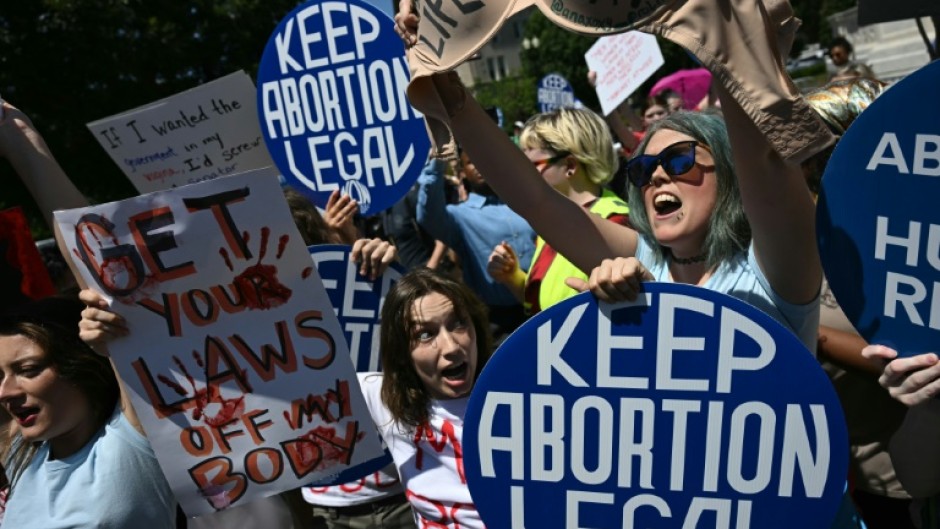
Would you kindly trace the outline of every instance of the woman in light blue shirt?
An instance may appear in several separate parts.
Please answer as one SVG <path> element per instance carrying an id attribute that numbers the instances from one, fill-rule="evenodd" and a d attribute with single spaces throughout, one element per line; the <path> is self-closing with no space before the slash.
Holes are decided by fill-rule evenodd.
<path id="1" fill-rule="evenodd" d="M 11 485 L 3 521 L 4 527 L 48 529 L 79 527 L 135 528 L 174 529 L 176 517 L 175 500 L 132 408 L 126 399 L 108 358 L 97 354 L 80 340 L 77 328 L 81 307 L 78 301 L 51 298 L 17 309 L 15 315 L 0 317 L 0 403 L 15 422 L 14 435 L 4 465 Z"/>

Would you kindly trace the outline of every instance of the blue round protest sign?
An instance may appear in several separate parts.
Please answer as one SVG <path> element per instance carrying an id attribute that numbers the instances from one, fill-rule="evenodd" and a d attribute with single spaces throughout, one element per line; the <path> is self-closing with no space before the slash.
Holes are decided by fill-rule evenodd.
<path id="1" fill-rule="evenodd" d="M 869 106 L 856 120 L 841 139 L 826 168 L 817 210 L 817 233 L 821 257 L 831 289 L 851 323 L 869 342 L 889 345 L 905 356 L 936 350 L 940 339 L 940 207 L 940 127 L 936 118 L 940 111 L 940 100 L 922 95 L 935 92 L 940 82 L 940 63 L 934 62 L 893 86 Z M 912 112 L 911 101 L 918 101 L 918 108 Z"/>
<path id="2" fill-rule="evenodd" d="M 575 107 L 575 102 L 573 89 L 568 80 L 558 73 L 549 73 L 540 80 L 538 87 L 537 94 L 540 112 L 549 112 L 556 109 L 564 107 Z"/>
<path id="3" fill-rule="evenodd" d="M 357 200 L 362 214 L 374 214 L 396 203 L 414 184 L 425 162 L 430 143 L 422 117 L 407 101 L 405 91 L 409 81 L 409 70 L 401 41 L 394 32 L 392 20 L 378 8 L 360 0 L 305 2 L 278 23 L 265 48 L 258 71 L 258 109 L 262 133 L 273 160 L 288 182 L 324 207 L 331 192 L 337 189 Z"/>
<path id="4" fill-rule="evenodd" d="M 474 388 L 467 409 L 463 439 L 466 478 L 473 500 L 488 528 L 531 527 L 651 527 L 671 529 L 686 527 L 828 529 L 842 498 L 847 474 L 848 440 L 841 408 L 828 378 L 797 337 L 760 310 L 729 296 L 687 285 L 647 282 L 636 303 L 600 304 L 588 293 L 573 297 L 536 315 L 509 337 L 486 366 Z"/>
<path id="5" fill-rule="evenodd" d="M 381 307 L 390 288 L 405 272 L 404 268 L 393 262 L 381 277 L 372 280 L 359 274 L 359 266 L 350 259 L 351 247 L 343 245 L 316 245 L 308 247 L 346 338 L 354 366 L 358 372 L 380 371 L 381 367 L 378 343 L 379 339 Z"/>

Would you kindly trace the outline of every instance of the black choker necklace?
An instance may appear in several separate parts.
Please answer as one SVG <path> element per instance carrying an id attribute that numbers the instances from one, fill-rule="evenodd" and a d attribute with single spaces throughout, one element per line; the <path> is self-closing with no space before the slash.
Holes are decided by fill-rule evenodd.
<path id="1" fill-rule="evenodd" d="M 701 254 L 699 255 L 687 258 L 681 258 L 671 255 L 671 258 L 674 263 L 682 265 L 687 265 L 699 263 L 703 262 L 707 259 L 705 254 Z"/>

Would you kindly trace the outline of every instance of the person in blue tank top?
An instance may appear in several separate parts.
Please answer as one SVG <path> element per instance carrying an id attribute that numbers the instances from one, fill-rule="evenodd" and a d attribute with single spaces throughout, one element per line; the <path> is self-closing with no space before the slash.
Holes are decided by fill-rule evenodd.
<path id="1" fill-rule="evenodd" d="M 87 527 L 172 529 L 176 523 L 176 502 L 130 404 L 125 397 L 108 358 L 98 354 L 80 340 L 77 328 L 82 305 L 73 299 L 47 298 L 0 318 L 0 404 L 13 420 L 13 436 L 3 463 L 10 485 L 3 521 L 3 527 L 47 529 Z"/>

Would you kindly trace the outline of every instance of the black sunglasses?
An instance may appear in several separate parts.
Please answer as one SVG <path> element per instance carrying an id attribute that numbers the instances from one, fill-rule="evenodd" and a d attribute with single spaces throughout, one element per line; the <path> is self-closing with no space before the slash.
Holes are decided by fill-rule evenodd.
<path id="1" fill-rule="evenodd" d="M 691 170 L 695 163 L 695 149 L 699 142 L 693 140 L 678 142 L 670 145 L 664 149 L 657 155 L 638 155 L 629 160 L 626 167 L 628 178 L 632 184 L 640 188 L 649 184 L 658 165 L 662 166 L 667 175 L 673 177 L 681 175 Z"/>

